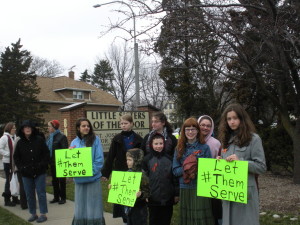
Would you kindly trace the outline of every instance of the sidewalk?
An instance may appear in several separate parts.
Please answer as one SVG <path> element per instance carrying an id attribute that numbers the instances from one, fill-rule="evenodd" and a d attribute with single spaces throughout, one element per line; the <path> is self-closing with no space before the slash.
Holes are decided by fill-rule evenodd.
<path id="1" fill-rule="evenodd" d="M 40 224 L 51 225 L 71 225 L 73 217 L 74 209 L 74 202 L 72 201 L 67 200 L 66 204 L 61 205 L 57 204 L 48 204 L 48 215 L 47 213 L 48 220 L 45 222 Z M 0 196 L 0 205 L 1 207 L 6 209 L 21 218 L 27 221 L 27 220 L 30 216 L 28 209 L 24 210 L 21 209 L 20 205 L 18 205 L 14 207 L 8 207 L 4 206 L 4 198 Z M 112 218 L 112 214 L 110 213 L 106 213 L 105 211 L 104 215 L 106 223 L 106 225 L 118 225 L 123 224 L 122 219 L 120 218 Z M 4 179 L 0 177 L 0 189 L 2 194 L 4 187 L 5 183 L 5 179 Z M 52 194 L 47 194 L 47 201 L 54 199 Z M 37 224 L 36 222 L 32 222 L 32 224 Z M 37 212 L 39 212 L 38 209 Z M 38 203 L 37 206 L 38 208 Z"/>

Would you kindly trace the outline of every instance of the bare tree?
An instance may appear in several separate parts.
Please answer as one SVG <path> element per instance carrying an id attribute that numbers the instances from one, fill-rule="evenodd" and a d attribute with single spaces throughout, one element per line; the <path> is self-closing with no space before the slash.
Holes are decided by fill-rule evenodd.
<path id="1" fill-rule="evenodd" d="M 106 58 L 110 63 L 114 73 L 114 79 L 109 80 L 112 88 L 111 93 L 118 99 L 123 103 L 123 111 L 126 107 L 126 104 L 135 96 L 134 89 L 134 70 L 133 55 L 131 50 L 127 46 L 126 41 L 123 46 L 118 46 L 113 44 L 106 55 Z"/>
<path id="2" fill-rule="evenodd" d="M 35 71 L 36 75 L 43 77 L 54 77 L 60 74 L 65 70 L 61 64 L 55 60 L 50 60 L 36 56 L 34 56 L 30 67 L 30 71 Z"/>
<path id="3" fill-rule="evenodd" d="M 141 89 L 142 95 L 141 93 L 142 100 L 148 104 L 150 104 L 160 109 L 163 109 L 164 103 L 168 98 L 168 95 L 166 90 L 164 81 L 159 77 L 159 74 L 160 66 L 157 66 L 157 64 L 149 63 L 150 64 L 143 63 L 143 67 L 141 70 L 140 79 L 141 85 Z"/>
<path id="4" fill-rule="evenodd" d="M 235 83 L 239 81 L 247 82 L 256 86 L 253 93 L 258 97 L 257 93 L 263 94 L 273 105 L 273 109 L 277 111 L 285 129 L 292 139 L 294 148 L 294 183 L 300 183 L 300 67 L 299 63 L 300 55 L 300 36 L 299 19 L 300 5 L 299 1 L 283 0 L 279 1 L 263 0 L 166 0 L 159 1 L 155 0 L 145 1 L 137 0 L 128 0 L 128 2 L 138 9 L 137 17 L 143 18 L 147 17 L 152 18 L 153 24 L 159 24 L 164 18 L 163 12 L 167 13 L 176 10 L 180 11 L 188 7 L 198 7 L 203 9 L 204 15 L 208 22 L 206 29 L 217 37 L 220 42 L 229 50 L 224 53 L 224 59 L 232 61 L 224 66 L 230 66 L 231 71 L 238 71 L 238 73 L 228 74 L 237 76 L 232 81 Z M 144 28 L 139 34 L 146 32 L 154 27 L 149 26 Z M 181 20 L 192 20 L 191 14 Z M 178 30 L 180 36 L 190 35 Z M 222 67 L 219 72 L 225 71 L 226 67 Z M 156 15 L 163 15 L 160 18 Z M 127 14 L 129 19 L 131 15 Z"/>

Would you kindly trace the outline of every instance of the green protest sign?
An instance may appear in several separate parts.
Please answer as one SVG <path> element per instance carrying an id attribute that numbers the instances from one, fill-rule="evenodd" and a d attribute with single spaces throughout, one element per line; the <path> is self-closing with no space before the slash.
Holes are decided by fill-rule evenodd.
<path id="1" fill-rule="evenodd" d="M 140 172 L 130 172 L 112 171 L 111 184 L 111 189 L 109 190 L 108 201 L 108 202 L 133 207 L 135 203 L 136 199 L 136 193 L 139 191 L 140 187 L 142 173 Z"/>
<path id="2" fill-rule="evenodd" d="M 92 163 L 92 152 L 91 147 L 87 147 L 85 148 L 61 149 L 59 149 L 55 150 L 56 175 L 58 177 L 84 177 L 93 176 Z"/>
<path id="3" fill-rule="evenodd" d="M 247 204 L 248 168 L 248 161 L 235 161 L 229 162 L 223 159 L 219 160 L 215 159 L 199 158 L 198 161 L 197 193 L 198 197 L 199 196 L 214 198 L 242 203 Z"/>

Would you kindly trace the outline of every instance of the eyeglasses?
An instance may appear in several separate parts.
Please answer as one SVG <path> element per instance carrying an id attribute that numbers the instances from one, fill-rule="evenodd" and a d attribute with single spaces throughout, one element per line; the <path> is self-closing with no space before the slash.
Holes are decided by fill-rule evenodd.
<path id="1" fill-rule="evenodd" d="M 211 128 L 213 126 L 210 125 L 200 124 L 200 127 L 207 128 Z"/>
<path id="2" fill-rule="evenodd" d="M 187 133 L 191 132 L 194 133 L 198 131 L 197 129 L 193 129 L 185 128 L 185 132 Z"/>

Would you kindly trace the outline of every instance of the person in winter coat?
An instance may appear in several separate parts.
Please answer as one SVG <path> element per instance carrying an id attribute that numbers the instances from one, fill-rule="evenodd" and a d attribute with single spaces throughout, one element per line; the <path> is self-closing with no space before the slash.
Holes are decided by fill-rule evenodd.
<path id="1" fill-rule="evenodd" d="M 214 221 L 212 213 L 211 200 L 208 198 L 197 196 L 197 168 L 196 170 L 191 166 L 187 166 L 191 163 L 197 166 L 197 158 L 211 158 L 209 146 L 205 144 L 204 136 L 200 134 L 200 129 L 196 119 L 194 118 L 188 118 L 183 124 L 181 129 L 181 133 L 176 150 L 173 161 L 173 174 L 177 177 L 179 177 L 180 189 L 180 225 L 214 225 Z M 196 172 L 192 173 L 191 174 L 191 170 Z"/>
<path id="2" fill-rule="evenodd" d="M 49 151 L 47 146 L 43 138 L 37 134 L 34 123 L 28 120 L 24 120 L 18 132 L 20 139 L 17 144 L 14 154 L 15 163 L 17 167 L 21 173 L 29 209 L 31 216 L 28 220 L 30 222 L 36 221 L 40 223 L 47 220 L 46 213 L 48 212 L 46 194 L 46 172 L 49 162 Z M 36 201 L 35 192 L 37 192 L 38 199 L 39 203 L 40 216 L 38 218 L 36 211 Z"/>
<path id="3" fill-rule="evenodd" d="M 18 199 L 17 197 L 12 197 L 10 190 L 10 179 L 14 171 L 13 168 L 13 153 L 15 145 L 16 135 L 16 127 L 14 123 L 10 122 L 5 125 L 4 129 L 4 133 L 2 137 L 0 139 L 0 153 L 3 157 L 2 161 L 6 179 L 5 182 L 5 186 L 3 194 L 5 206 L 15 206 L 17 202 L 18 204 Z M 11 202 L 11 197 L 14 200 L 12 201 Z"/>
<path id="4" fill-rule="evenodd" d="M 120 126 L 122 130 L 119 134 L 115 135 L 111 143 L 107 158 L 106 159 L 104 165 L 102 169 L 102 181 L 107 181 L 112 173 L 112 170 L 121 171 L 127 171 L 128 169 L 126 161 L 126 153 L 129 149 L 136 148 L 140 147 L 143 140 L 141 136 L 136 133 L 132 130 L 133 124 L 133 120 L 131 115 L 125 113 L 120 119 Z M 124 208 L 122 205 L 114 204 L 113 207 L 113 218 L 122 217 L 124 223 L 127 223 L 127 217 L 124 213 Z"/>
<path id="5" fill-rule="evenodd" d="M 212 135 L 214 131 L 214 123 L 213 119 L 209 116 L 207 115 L 203 115 L 198 118 L 198 123 L 200 128 L 200 132 L 205 138 L 205 142 L 210 148 L 212 158 L 216 158 L 221 152 L 221 143 L 215 138 Z M 222 203 L 220 199 L 211 199 L 212 205 L 212 210 L 215 221 L 215 224 L 222 224 Z"/>
<path id="6" fill-rule="evenodd" d="M 143 152 L 141 149 L 135 148 L 136 149 L 131 149 L 127 151 L 126 156 L 128 168 L 129 173 L 130 172 L 142 172 L 142 175 L 142 177 L 140 187 L 140 191 L 136 193 L 137 198 L 134 206 L 132 207 L 125 207 L 125 213 L 127 216 L 127 225 L 147 225 L 147 216 L 148 218 L 147 204 L 146 200 L 149 196 L 149 182 L 148 178 L 144 172 L 143 173 L 142 170 Z"/>
<path id="7" fill-rule="evenodd" d="M 57 203 L 62 204 L 66 203 L 66 178 L 57 178 L 56 175 L 55 153 L 56 149 L 67 149 L 68 147 L 68 142 L 67 138 L 64 134 L 63 135 L 59 129 L 60 124 L 58 120 L 53 120 L 48 122 L 48 126 L 49 136 L 46 142 L 50 152 L 50 166 L 52 179 L 52 183 L 54 195 L 54 199 L 50 201 L 50 203 L 54 203 L 59 202 Z"/>
<path id="8" fill-rule="evenodd" d="M 165 140 L 165 152 L 171 156 L 173 158 L 174 153 L 176 145 L 177 145 L 177 141 L 176 137 L 172 134 L 173 130 L 171 126 L 167 120 L 167 118 L 164 113 L 160 112 L 157 112 L 152 115 L 151 125 L 152 127 L 152 131 L 144 137 L 141 147 L 141 148 L 144 152 L 144 155 L 147 155 L 150 151 L 150 147 L 149 142 L 151 138 L 152 135 L 156 133 L 160 133 L 164 136 Z"/>
<path id="9" fill-rule="evenodd" d="M 219 140 L 221 141 L 223 149 L 219 158 L 225 159 L 228 161 L 240 160 L 244 161 L 248 161 L 248 204 L 243 204 L 224 200 L 222 205 L 223 207 L 223 225 L 259 225 L 259 199 L 257 186 L 255 178 L 256 174 L 263 174 L 266 170 L 266 166 L 264 152 L 261 139 L 255 132 L 255 128 L 248 114 L 242 106 L 238 104 L 231 104 L 226 108 L 221 117 L 219 128 Z"/>
<path id="10" fill-rule="evenodd" d="M 149 178 L 150 195 L 148 199 L 149 217 L 149 225 L 170 225 L 173 212 L 173 205 L 177 203 L 179 199 L 179 186 L 178 179 L 173 175 L 172 170 L 172 157 L 165 153 L 164 144 L 164 136 L 159 133 L 157 133 L 151 136 L 150 143 L 150 153 L 144 158 L 143 163 L 143 169 L 146 173 Z"/>
<path id="11" fill-rule="evenodd" d="M 75 210 L 72 225 L 105 225 L 105 221 L 103 213 L 102 193 L 102 189 L 100 181 L 101 175 L 101 170 L 103 165 L 104 159 L 103 154 L 103 150 L 100 138 L 94 134 L 93 128 L 90 121 L 86 118 L 82 118 L 77 120 L 76 125 L 76 132 L 77 136 L 71 143 L 70 148 L 77 148 L 92 147 L 92 160 L 93 176 L 89 177 L 74 177 L 75 187 Z"/>

